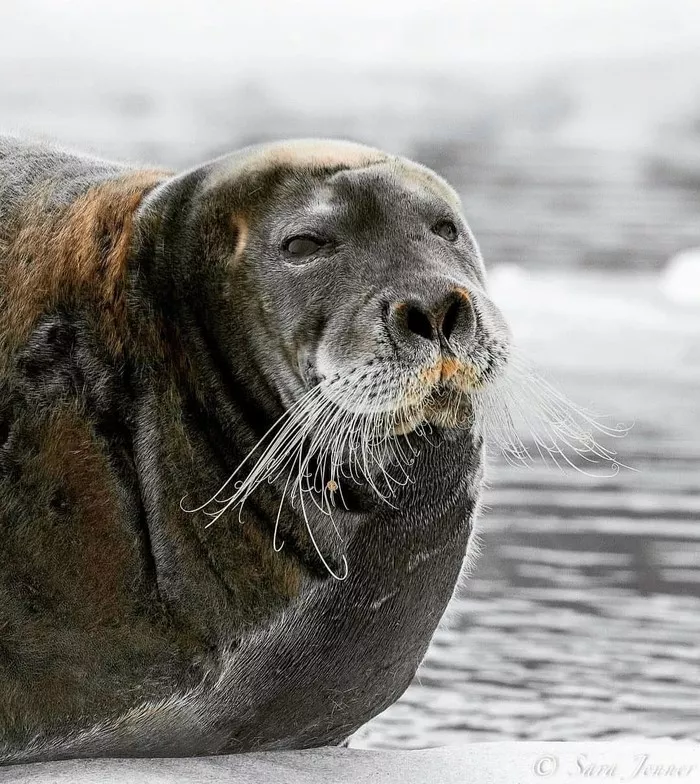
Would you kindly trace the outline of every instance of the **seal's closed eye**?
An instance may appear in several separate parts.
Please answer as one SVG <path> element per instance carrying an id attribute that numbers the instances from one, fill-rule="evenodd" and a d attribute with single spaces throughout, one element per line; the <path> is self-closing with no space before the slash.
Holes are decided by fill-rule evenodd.
<path id="1" fill-rule="evenodd" d="M 283 245 L 283 249 L 293 257 L 302 258 L 308 257 L 317 251 L 326 244 L 323 240 L 312 235 L 300 235 L 289 238 Z"/>

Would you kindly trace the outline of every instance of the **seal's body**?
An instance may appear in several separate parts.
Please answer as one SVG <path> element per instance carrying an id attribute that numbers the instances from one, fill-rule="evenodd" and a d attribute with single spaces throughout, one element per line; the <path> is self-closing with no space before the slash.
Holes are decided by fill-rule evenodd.
<path id="1" fill-rule="evenodd" d="M 505 362 L 508 334 L 485 293 L 482 262 L 451 188 L 424 167 L 359 145 L 308 141 L 251 148 L 182 174 L 133 169 L 11 139 L 0 140 L 0 756 L 7 762 L 81 756 L 182 755 L 335 744 L 396 699 L 410 682 L 453 590 L 468 544 L 482 476 L 482 441 L 468 401 Z M 219 512 L 244 487 L 244 502 Z"/>

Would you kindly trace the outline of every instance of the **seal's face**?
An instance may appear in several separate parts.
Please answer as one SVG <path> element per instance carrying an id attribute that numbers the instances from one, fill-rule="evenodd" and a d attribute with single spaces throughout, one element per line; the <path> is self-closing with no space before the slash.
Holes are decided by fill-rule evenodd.
<path id="1" fill-rule="evenodd" d="M 178 284 L 183 293 L 207 290 L 198 314 L 215 334 L 216 356 L 230 367 L 229 388 L 256 405 L 245 417 L 257 429 L 232 494 L 223 509 L 243 503 L 263 481 L 275 483 L 282 499 L 288 487 L 329 514 L 339 498 L 347 509 L 346 479 L 355 479 L 385 499 L 415 474 L 419 438 L 435 431 L 453 441 L 481 420 L 476 396 L 504 369 L 508 353 L 508 330 L 486 293 L 483 263 L 453 190 L 433 172 L 415 163 L 365 147 L 343 143 L 298 142 L 254 148 L 220 160 L 185 176 L 182 200 L 188 207 L 185 220 L 178 199 L 168 199 L 178 228 L 168 264 L 182 263 Z"/>
<path id="2" fill-rule="evenodd" d="M 439 176 L 416 164 L 361 147 L 333 144 L 320 147 L 310 145 L 266 151 L 247 166 L 257 175 L 247 187 L 263 194 L 255 209 L 238 216 L 240 232 L 236 253 L 238 269 L 257 294 L 266 329 L 257 346 L 265 355 L 264 367 L 274 368 L 272 379 L 288 404 L 316 384 L 323 385 L 325 396 L 351 415 L 368 414 L 391 418 L 391 432 L 404 433 L 426 424 L 449 428 L 468 422 L 471 393 L 486 384 L 503 368 L 508 352 L 508 332 L 502 317 L 486 294 L 483 262 L 454 192 Z"/>

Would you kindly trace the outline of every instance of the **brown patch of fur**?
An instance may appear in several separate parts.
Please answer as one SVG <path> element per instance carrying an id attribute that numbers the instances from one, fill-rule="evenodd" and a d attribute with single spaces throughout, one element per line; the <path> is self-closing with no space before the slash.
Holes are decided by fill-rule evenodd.
<path id="1" fill-rule="evenodd" d="M 450 357 L 441 357 L 436 363 L 422 370 L 418 376 L 422 384 L 431 386 L 441 381 L 447 381 L 458 375 L 469 375 L 472 371 L 470 367 L 464 365 L 461 361 L 456 358 Z"/>
<path id="2" fill-rule="evenodd" d="M 464 371 L 464 364 L 455 358 L 443 358 L 441 362 L 440 373 L 440 380 L 444 381 L 448 380 L 460 372 Z"/>
<path id="3" fill-rule="evenodd" d="M 129 544 L 120 524 L 121 512 L 118 494 L 113 482 L 111 467 L 95 440 L 91 428 L 77 407 L 63 406 L 53 412 L 38 433 L 38 453 L 36 459 L 36 472 L 42 482 L 57 487 L 65 501 L 71 521 L 70 532 L 64 526 L 39 525 L 34 535 L 47 538 L 43 545 L 52 550 L 50 560 L 61 562 L 60 579 L 62 585 L 71 587 L 70 596 L 64 597 L 71 605 L 70 610 L 84 616 L 88 625 L 123 620 L 127 598 L 124 594 L 132 577 L 133 543 Z"/>
<path id="4" fill-rule="evenodd" d="M 4 239 L 4 262 L 0 271 L 0 339 L 5 343 L 5 356 L 25 341 L 42 313 L 60 304 L 91 303 L 102 339 L 115 355 L 121 354 L 125 332 L 125 285 L 129 252 L 131 247 L 135 212 L 146 192 L 165 178 L 165 173 L 153 171 L 135 171 L 94 185 L 67 206 L 51 205 L 51 183 L 46 183 L 18 213 L 8 235 Z"/>

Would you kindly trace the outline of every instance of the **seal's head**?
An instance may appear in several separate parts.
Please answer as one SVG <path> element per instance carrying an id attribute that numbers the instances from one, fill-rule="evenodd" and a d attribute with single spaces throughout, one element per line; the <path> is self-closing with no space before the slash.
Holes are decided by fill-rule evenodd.
<path id="1" fill-rule="evenodd" d="M 298 141 L 256 147 L 224 158 L 207 167 L 199 202 L 200 216 L 190 216 L 190 221 L 209 223 L 208 237 L 218 235 L 216 245 L 230 272 L 227 288 L 238 309 L 249 311 L 244 321 L 257 353 L 266 355 L 260 366 L 288 403 L 316 383 L 342 378 L 350 389 L 345 399 L 349 409 L 394 411 L 401 429 L 412 429 L 424 422 L 450 427 L 460 423 L 468 409 L 469 392 L 487 383 L 504 366 L 508 352 L 508 333 L 504 320 L 487 295 L 484 266 L 476 242 L 462 214 L 459 197 L 445 181 L 426 167 L 361 145 L 340 142 Z M 201 257 L 195 269 L 197 275 L 213 261 Z M 264 329 L 251 328 L 262 320 Z"/>
<path id="2" fill-rule="evenodd" d="M 216 314 L 214 327 L 231 363 L 244 361 L 249 376 L 257 372 L 264 387 L 274 390 L 284 408 L 298 410 L 295 441 L 318 439 L 330 429 L 337 437 L 336 462 L 341 451 L 367 450 L 367 445 L 426 428 L 447 432 L 470 423 L 473 412 L 472 396 L 497 376 L 506 364 L 510 342 L 505 322 L 487 294 L 484 266 L 476 242 L 462 214 L 458 195 L 442 178 L 419 164 L 359 144 L 307 140 L 260 146 L 224 157 L 183 177 L 189 185 L 186 221 L 179 201 L 173 198 L 180 224 L 177 259 L 189 242 L 194 258 L 186 261 L 193 282 L 182 289 L 193 297 L 204 276 L 217 298 L 208 298 L 206 308 Z M 326 475 L 326 482 L 333 490 L 336 477 Z"/>

